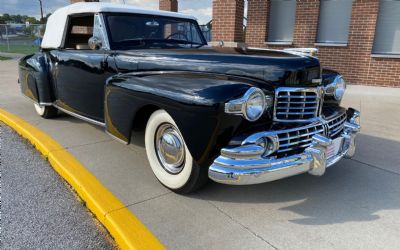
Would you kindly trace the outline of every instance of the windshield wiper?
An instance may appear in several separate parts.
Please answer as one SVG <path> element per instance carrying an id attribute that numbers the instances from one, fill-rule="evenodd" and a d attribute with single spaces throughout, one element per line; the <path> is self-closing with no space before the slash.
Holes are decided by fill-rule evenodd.
<path id="1" fill-rule="evenodd" d="M 115 42 L 116 46 L 120 48 L 129 47 L 143 47 L 147 45 L 147 40 L 142 38 L 136 38 L 134 39 L 126 39 L 120 40 Z"/>

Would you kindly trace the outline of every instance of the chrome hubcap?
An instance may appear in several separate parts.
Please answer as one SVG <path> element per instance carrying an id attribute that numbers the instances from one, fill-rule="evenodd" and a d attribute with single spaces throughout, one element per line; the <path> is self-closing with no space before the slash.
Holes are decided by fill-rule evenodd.
<path id="1" fill-rule="evenodd" d="M 161 164 L 166 171 L 172 174 L 177 174 L 181 172 L 183 168 L 184 164 L 185 157 L 185 153 L 183 140 L 181 136 L 174 126 L 170 124 L 162 124 L 158 129 L 156 133 L 155 142 L 156 149 L 158 158 Z"/>

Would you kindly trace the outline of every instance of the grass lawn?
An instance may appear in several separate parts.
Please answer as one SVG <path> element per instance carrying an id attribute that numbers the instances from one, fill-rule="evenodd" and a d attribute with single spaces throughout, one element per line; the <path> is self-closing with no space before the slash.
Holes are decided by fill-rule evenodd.
<path id="1" fill-rule="evenodd" d="M 3 44 L 1 45 L 0 46 L 0 52 L 14 53 L 23 54 L 32 54 L 38 51 L 39 51 L 39 48 L 37 46 L 27 45 L 14 45 L 10 44 L 10 50 L 8 50 L 8 46 Z"/>
<path id="2" fill-rule="evenodd" d="M 11 59 L 12 58 L 1 56 L 0 57 L 0 61 Z"/>

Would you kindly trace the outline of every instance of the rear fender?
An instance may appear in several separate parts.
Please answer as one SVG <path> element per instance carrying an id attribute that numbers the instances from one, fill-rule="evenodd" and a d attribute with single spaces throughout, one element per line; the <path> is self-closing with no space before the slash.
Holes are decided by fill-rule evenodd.
<path id="1" fill-rule="evenodd" d="M 45 54 L 41 52 L 35 54 L 27 56 L 21 59 L 19 63 L 19 78 L 21 90 L 24 95 L 36 102 L 42 105 L 50 105 L 54 102 L 54 97 L 51 86 L 49 78 L 50 74 L 49 73 L 48 59 L 47 59 Z"/>

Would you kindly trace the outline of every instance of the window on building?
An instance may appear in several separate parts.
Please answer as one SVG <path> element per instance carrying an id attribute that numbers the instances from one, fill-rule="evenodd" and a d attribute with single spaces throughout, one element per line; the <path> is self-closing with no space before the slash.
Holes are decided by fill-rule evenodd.
<path id="1" fill-rule="evenodd" d="M 320 5 L 320 12 L 318 30 L 317 41 L 318 43 L 343 44 L 347 44 L 352 10 L 352 0 L 321 0 Z"/>
<path id="2" fill-rule="evenodd" d="M 293 40 L 293 35 L 295 23 L 296 11 L 296 0 L 271 0 L 270 5 L 270 12 L 268 34 L 268 42 L 291 43 Z"/>
<path id="3" fill-rule="evenodd" d="M 377 20 L 374 45 L 373 50 L 373 54 L 400 54 L 400 1 L 396 0 L 381 0 L 380 3 L 379 12 Z"/>

